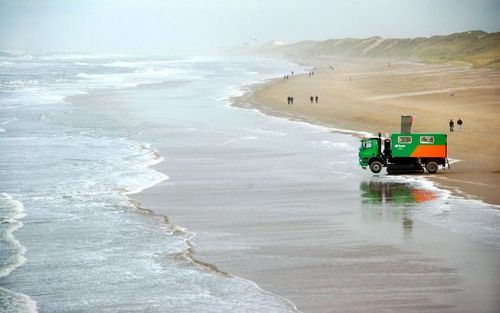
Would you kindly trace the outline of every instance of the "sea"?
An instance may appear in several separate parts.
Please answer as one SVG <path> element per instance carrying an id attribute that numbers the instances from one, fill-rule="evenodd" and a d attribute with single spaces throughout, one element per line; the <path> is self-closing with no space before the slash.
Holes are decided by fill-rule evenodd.
<path id="1" fill-rule="evenodd" d="M 406 232 L 411 230 L 413 220 L 421 221 L 449 232 L 459 234 L 498 250 L 500 246 L 500 218 L 498 207 L 467 197 L 454 195 L 420 176 L 375 176 L 361 170 L 357 164 L 358 137 L 368 134 L 358 131 L 337 129 L 267 116 L 255 110 L 235 108 L 230 105 L 230 98 L 243 94 L 250 85 L 295 72 L 307 72 L 311 68 L 272 58 L 243 56 L 147 57 L 112 54 L 33 54 L 4 50 L 0 55 L 0 312 L 298 312 L 296 305 L 284 296 L 278 295 L 248 279 L 202 266 L 189 256 L 196 243 L 196 229 L 187 229 L 136 200 L 133 196 L 149 188 L 175 182 L 174 173 L 191 170 L 198 184 L 210 186 L 222 182 L 230 184 L 233 178 L 224 175 L 216 164 L 233 164 L 234 157 L 249 156 L 244 162 L 238 162 L 241 184 L 247 176 L 272 184 L 290 170 L 295 171 L 294 179 L 305 185 L 315 183 L 306 168 L 311 164 L 315 171 L 324 173 L 323 179 L 335 181 L 349 189 L 336 195 L 334 187 L 328 197 L 353 200 L 344 209 L 358 212 L 359 220 L 395 221 Z M 228 152 L 218 156 L 211 173 L 192 170 L 201 159 L 214 158 L 213 151 L 218 147 Z M 161 153 L 158 147 L 161 137 L 153 138 L 158 128 L 169 135 Z M 116 95 L 124 101 L 123 111 L 116 111 Z M 203 201 L 175 198 L 179 202 L 190 202 L 203 207 Z M 161 90 L 161 102 L 150 90 Z M 173 162 L 176 152 L 185 162 Z M 156 166 L 161 163 L 167 171 L 159 171 Z M 127 91 L 133 96 L 122 96 Z"/>

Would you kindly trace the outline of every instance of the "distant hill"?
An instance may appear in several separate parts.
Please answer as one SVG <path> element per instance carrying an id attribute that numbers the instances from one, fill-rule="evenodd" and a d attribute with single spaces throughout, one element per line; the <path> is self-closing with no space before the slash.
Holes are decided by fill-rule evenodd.
<path id="1" fill-rule="evenodd" d="M 277 46 L 265 45 L 259 49 L 264 52 L 281 54 L 292 59 L 304 59 L 313 58 L 326 59 L 336 57 L 375 58 L 396 59 L 429 63 L 469 64 L 473 67 L 489 67 L 500 68 L 500 32 L 492 33 L 487 33 L 483 31 L 470 31 L 468 32 L 456 33 L 444 36 L 420 37 L 412 39 L 385 39 L 377 36 L 364 39 L 347 38 L 343 39 L 334 39 L 323 41 L 304 41 L 292 44 Z"/>

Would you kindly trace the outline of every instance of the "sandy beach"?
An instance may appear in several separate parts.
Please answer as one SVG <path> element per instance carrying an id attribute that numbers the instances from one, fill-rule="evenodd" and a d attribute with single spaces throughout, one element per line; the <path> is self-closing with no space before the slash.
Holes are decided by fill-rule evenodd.
<path id="1" fill-rule="evenodd" d="M 400 115 L 412 115 L 414 119 L 413 132 L 443 132 L 448 134 L 448 149 L 450 158 L 459 161 L 451 165 L 451 170 L 441 171 L 430 177 L 438 184 L 466 197 L 478 198 L 493 204 L 500 204 L 500 197 L 497 191 L 500 186 L 500 169 L 497 157 L 500 151 L 496 138 L 500 130 L 498 122 L 500 115 L 500 71 L 488 69 L 473 69 L 443 65 L 434 65 L 405 62 L 388 62 L 363 59 L 347 62 L 335 62 L 331 60 L 299 60 L 315 66 L 315 75 L 304 74 L 296 75 L 285 73 L 290 79 L 277 79 L 267 84 L 255 86 L 244 96 L 239 99 L 234 99 L 235 105 L 244 107 L 249 105 L 269 114 L 337 128 L 386 134 L 399 131 Z M 450 134 L 448 122 L 451 117 L 455 122 L 455 131 Z M 463 130 L 459 130 L 456 123 L 459 117 L 464 121 Z M 319 96 L 319 103 L 310 103 L 309 96 Z M 287 105 L 287 96 L 294 96 L 294 105 Z"/>

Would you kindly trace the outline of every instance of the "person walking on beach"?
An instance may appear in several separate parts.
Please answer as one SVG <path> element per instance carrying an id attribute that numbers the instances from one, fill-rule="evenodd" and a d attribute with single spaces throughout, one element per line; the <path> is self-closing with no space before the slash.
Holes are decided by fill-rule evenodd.
<path id="1" fill-rule="evenodd" d="M 449 123 L 450 131 L 451 132 L 455 131 L 454 130 L 454 123 L 453 119 L 450 119 Z"/>
<path id="2" fill-rule="evenodd" d="M 313 96 L 310 96 L 310 103 L 312 104 L 314 100 Z"/>
<path id="3" fill-rule="evenodd" d="M 287 98 L 287 103 L 289 106 L 291 102 L 291 98 L 289 95 Z"/>
<path id="4" fill-rule="evenodd" d="M 290 98 L 290 102 L 293 106 L 294 99 L 293 96 L 291 97 Z"/>
<path id="5" fill-rule="evenodd" d="M 462 121 L 460 117 L 457 122 L 458 127 L 459 131 L 460 132 L 462 128 L 463 121 Z"/>
<path id="6" fill-rule="evenodd" d="M 317 96 L 315 96 L 315 102 L 318 103 L 319 97 Z"/>

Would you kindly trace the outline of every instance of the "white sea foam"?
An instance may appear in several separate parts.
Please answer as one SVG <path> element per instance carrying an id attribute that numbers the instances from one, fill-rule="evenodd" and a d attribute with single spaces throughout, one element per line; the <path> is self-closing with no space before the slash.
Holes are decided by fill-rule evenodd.
<path id="1" fill-rule="evenodd" d="M 0 125 L 6 125 L 19 120 L 18 119 L 17 117 L 13 117 L 13 118 L 8 119 L 4 121 L 0 122 Z"/>
<path id="2" fill-rule="evenodd" d="M 328 140 L 325 140 L 321 141 L 321 143 L 322 145 L 335 150 L 342 151 L 355 151 L 356 149 L 353 145 L 346 142 L 333 142 Z"/>
<path id="3" fill-rule="evenodd" d="M 149 64 L 148 62 L 142 61 L 115 61 L 109 63 L 103 64 L 103 66 L 112 67 L 118 67 L 135 68 L 144 67 L 144 66 Z"/>
<path id="4" fill-rule="evenodd" d="M 2 239 L 11 247 L 14 253 L 7 258 L 6 263 L 0 270 L 0 277 L 4 277 L 8 275 L 18 267 L 25 263 L 26 260 L 24 256 L 26 252 L 26 248 L 14 237 L 13 233 L 24 225 L 20 220 L 25 216 L 25 212 L 23 204 L 19 201 L 14 199 L 8 194 L 4 193 L 0 193 L 0 208 L 2 211 L 2 215 L 0 218 L 0 224 L 6 225 L 2 235 L 4 235 Z"/>
<path id="5" fill-rule="evenodd" d="M 201 77 L 194 75 L 190 75 L 190 73 L 178 68 L 142 68 L 132 72 L 122 73 L 96 74 L 81 72 L 75 75 L 75 77 L 80 79 L 80 83 L 86 84 L 89 87 L 98 89 L 105 88 L 128 88 L 146 84 L 159 83 L 173 79 L 176 81 L 199 79 Z"/>
<path id="6" fill-rule="evenodd" d="M 63 61 L 68 60 L 95 60 L 104 59 L 125 58 L 128 56 L 121 54 L 112 54 L 108 53 L 92 54 L 71 54 L 67 53 L 69 54 L 55 54 L 40 56 L 39 59 L 42 60 L 59 60 Z"/>
<path id="7" fill-rule="evenodd" d="M 37 313 L 37 303 L 27 295 L 19 293 L 0 287 L 0 302 L 2 305 L 2 313 Z"/>
<path id="8" fill-rule="evenodd" d="M 168 176 L 160 172 L 148 168 L 151 166 L 158 164 L 164 160 L 164 157 L 161 156 L 158 151 L 152 148 L 149 143 L 145 143 L 141 145 L 141 147 L 145 153 L 137 160 L 141 162 L 137 166 L 143 169 L 149 170 L 149 174 L 147 180 L 143 181 L 139 181 L 132 179 L 129 183 L 130 185 L 125 187 L 126 191 L 125 194 L 130 195 L 139 193 L 144 190 L 152 187 L 160 183 L 169 179 Z M 121 182 L 123 185 L 124 181 Z"/>

